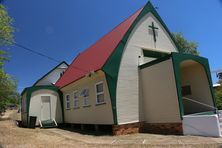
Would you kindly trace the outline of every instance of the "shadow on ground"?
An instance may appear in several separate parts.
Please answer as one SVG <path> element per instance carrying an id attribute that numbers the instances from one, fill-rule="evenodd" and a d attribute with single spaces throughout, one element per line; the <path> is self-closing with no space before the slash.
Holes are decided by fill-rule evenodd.
<path id="1" fill-rule="evenodd" d="M 66 130 L 71 132 L 75 132 L 83 135 L 98 136 L 111 136 L 112 135 L 111 132 L 112 131 L 106 130 L 103 131 L 102 129 L 98 131 L 96 131 L 93 129 L 84 129 L 84 130 L 72 128 L 70 127 L 59 127 L 59 129 Z"/>

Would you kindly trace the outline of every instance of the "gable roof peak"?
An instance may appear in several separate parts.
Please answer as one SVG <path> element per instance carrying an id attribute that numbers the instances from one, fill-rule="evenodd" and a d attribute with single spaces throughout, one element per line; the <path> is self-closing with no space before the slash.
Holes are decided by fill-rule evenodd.
<path id="1" fill-rule="evenodd" d="M 139 21 L 144 16 L 149 13 L 152 13 L 162 25 L 175 43 L 173 38 L 170 32 L 155 9 L 150 1 L 148 1 L 146 5 L 140 9 L 136 11 L 136 12 L 121 23 L 111 31 L 98 40 L 96 43 L 92 45 L 76 57 L 66 71 L 62 77 L 57 81 L 55 85 L 60 88 L 62 88 L 84 77 L 88 72 L 93 71 L 103 70 L 104 72 L 104 66 L 109 64 L 107 64 L 111 58 L 111 56 L 116 52 L 117 48 L 120 43 L 124 43 L 124 47 L 129 35 L 135 26 Z M 110 73 L 110 69 L 109 72 L 105 72 Z"/>
<path id="2" fill-rule="evenodd" d="M 56 69 L 60 67 L 58 66 L 62 66 L 60 65 L 64 64 L 68 67 L 67 68 L 69 67 L 69 63 L 68 65 L 67 62 L 63 61 L 61 62 L 49 71 L 39 79 L 32 85 L 35 86 L 48 75 Z"/>

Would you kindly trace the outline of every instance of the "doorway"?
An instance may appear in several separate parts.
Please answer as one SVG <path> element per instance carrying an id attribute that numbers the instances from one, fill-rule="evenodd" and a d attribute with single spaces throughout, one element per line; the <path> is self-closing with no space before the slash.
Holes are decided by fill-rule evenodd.
<path id="1" fill-rule="evenodd" d="M 191 60 L 186 60 L 180 63 L 180 73 L 181 91 L 184 111 L 184 115 L 186 115 L 196 113 L 206 112 L 213 111 L 215 110 L 214 105 L 213 99 L 211 93 L 207 76 L 203 65 L 195 61 Z"/>
<path id="2" fill-rule="evenodd" d="M 51 118 L 51 105 L 50 96 L 41 96 L 42 103 L 41 108 L 41 121 L 44 121 L 52 119 Z"/>

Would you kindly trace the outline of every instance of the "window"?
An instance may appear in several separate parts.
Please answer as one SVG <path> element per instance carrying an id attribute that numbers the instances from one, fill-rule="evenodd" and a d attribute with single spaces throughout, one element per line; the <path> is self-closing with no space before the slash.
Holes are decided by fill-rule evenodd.
<path id="1" fill-rule="evenodd" d="M 84 89 L 81 91 L 81 95 L 83 98 L 83 106 L 86 107 L 90 106 L 89 101 L 89 89 Z"/>
<path id="2" fill-rule="evenodd" d="M 79 106 L 78 93 L 76 90 L 74 93 L 74 108 L 78 108 Z"/>
<path id="3" fill-rule="evenodd" d="M 96 93 L 96 104 L 103 104 L 105 102 L 104 97 L 104 93 L 103 82 L 100 82 L 95 85 Z"/>
<path id="4" fill-rule="evenodd" d="M 66 109 L 70 109 L 70 95 L 66 95 Z"/>
<path id="5" fill-rule="evenodd" d="M 144 57 L 157 58 L 161 58 L 166 56 L 170 54 L 167 53 L 156 51 L 147 50 L 143 49 L 143 53 Z"/>
<path id="6" fill-rule="evenodd" d="M 185 85 L 187 86 L 182 86 L 182 96 L 191 95 L 192 94 L 191 90 L 191 86 L 189 85 Z"/>

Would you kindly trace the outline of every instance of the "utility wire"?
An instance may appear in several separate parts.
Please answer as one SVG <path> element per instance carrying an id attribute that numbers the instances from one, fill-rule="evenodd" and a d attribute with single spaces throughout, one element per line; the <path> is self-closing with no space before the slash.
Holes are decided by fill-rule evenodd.
<path id="1" fill-rule="evenodd" d="M 20 48 L 21 49 L 23 49 L 27 51 L 36 55 L 38 55 L 48 59 L 52 61 L 57 63 L 61 63 L 62 62 L 54 58 L 49 56 L 37 51 L 25 46 L 21 44 L 15 43 L 17 42 L 12 42 L 14 46 L 16 46 Z M 87 70 L 71 65 L 68 66 L 70 66 L 81 71 L 85 72 L 89 72 L 91 71 Z M 3 40 L 7 42 L 11 42 L 9 41 L 4 39 L 0 39 L 1 40 Z"/>
<path id="2" fill-rule="evenodd" d="M 57 63 L 61 63 L 62 62 L 58 60 L 49 56 L 44 54 L 32 49 L 21 44 L 19 44 L 15 42 L 13 42 L 13 46 L 14 45 L 25 50 L 34 54 L 37 55 L 41 56 L 50 60 Z M 89 72 L 91 71 L 87 70 L 71 65 L 68 66 L 70 66 L 81 71 L 85 72 Z M 218 69 L 220 70 L 211 71 L 211 73 L 215 73 L 222 72 L 222 69 Z M 4 39 L 0 39 L 1 40 L 3 40 L 7 42 L 11 42 L 9 41 Z"/>
<path id="3" fill-rule="evenodd" d="M 38 55 L 46 58 L 57 63 L 62 63 L 60 61 L 56 59 L 41 53 L 31 49 L 20 44 L 16 43 L 14 43 L 14 45 L 28 51 Z"/>

